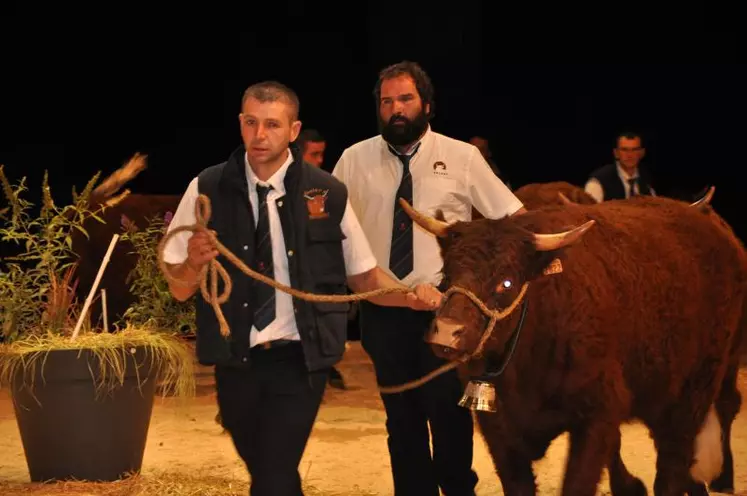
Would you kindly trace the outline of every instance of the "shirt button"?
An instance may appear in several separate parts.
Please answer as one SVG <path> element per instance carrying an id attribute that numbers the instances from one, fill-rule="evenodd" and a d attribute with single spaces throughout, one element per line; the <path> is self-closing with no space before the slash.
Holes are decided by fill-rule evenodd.
<path id="1" fill-rule="evenodd" d="M 288 250 L 287 255 L 288 253 L 288 256 L 292 257 L 294 253 L 293 250 Z"/>
<path id="2" fill-rule="evenodd" d="M 282 201 L 278 201 L 277 204 L 278 207 L 282 207 L 283 205 L 283 201 L 281 200 Z"/>
<path id="3" fill-rule="evenodd" d="M 247 362 L 248 358 L 247 360 L 247 357 L 242 357 L 242 362 Z"/>
<path id="4" fill-rule="evenodd" d="M 248 307 L 248 303 L 246 302 L 244 302 L 243 305 L 244 308 L 247 308 Z"/>
<path id="5" fill-rule="evenodd" d="M 243 248 L 244 250 L 248 250 L 249 246 L 248 248 L 248 245 L 244 245 Z"/>

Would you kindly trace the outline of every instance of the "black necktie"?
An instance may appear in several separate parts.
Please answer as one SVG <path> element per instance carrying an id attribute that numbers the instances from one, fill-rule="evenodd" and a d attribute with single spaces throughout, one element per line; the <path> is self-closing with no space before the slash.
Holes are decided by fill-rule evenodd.
<path id="1" fill-rule="evenodd" d="M 636 196 L 635 187 L 636 181 L 637 183 L 637 178 L 630 178 L 627 180 L 630 188 L 630 192 L 629 196 L 631 197 Z"/>
<path id="2" fill-rule="evenodd" d="M 412 181 L 409 168 L 409 164 L 420 145 L 418 144 L 410 155 L 403 155 L 398 153 L 390 147 L 391 151 L 399 158 L 403 166 L 403 175 L 395 197 L 392 239 L 391 244 L 389 268 L 400 280 L 406 277 L 413 269 L 413 239 L 412 220 L 402 208 L 399 203 L 399 198 L 404 198 L 411 206 L 413 202 Z"/>
<path id="3" fill-rule="evenodd" d="M 257 183 L 258 203 L 258 220 L 255 235 L 255 244 L 254 269 L 266 276 L 274 279 L 274 272 L 272 248 L 267 207 L 267 195 L 272 186 L 262 186 Z M 254 318 L 253 322 L 258 331 L 262 330 L 275 319 L 275 291 L 273 287 L 259 281 L 254 284 Z"/>

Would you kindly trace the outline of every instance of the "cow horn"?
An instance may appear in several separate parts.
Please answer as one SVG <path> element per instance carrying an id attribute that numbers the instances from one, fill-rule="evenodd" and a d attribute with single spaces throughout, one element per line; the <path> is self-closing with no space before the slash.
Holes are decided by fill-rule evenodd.
<path id="1" fill-rule="evenodd" d="M 709 204 L 713 196 L 715 191 L 715 187 L 711 186 L 702 198 L 693 203 L 690 204 L 690 207 L 698 207 L 705 206 Z"/>
<path id="2" fill-rule="evenodd" d="M 438 237 L 446 237 L 449 226 L 447 223 L 425 215 L 416 210 L 405 200 L 403 198 L 399 198 L 400 204 L 410 218 L 424 229 Z"/>
<path id="3" fill-rule="evenodd" d="M 550 251 L 559 249 L 574 243 L 589 229 L 595 224 L 595 220 L 590 220 L 585 223 L 571 230 L 554 234 L 539 234 L 533 233 L 535 246 L 537 251 Z"/>
<path id="4" fill-rule="evenodd" d="M 561 192 L 558 192 L 558 195 L 561 201 L 566 205 L 575 204 L 575 202 L 571 201 L 566 195 Z"/>

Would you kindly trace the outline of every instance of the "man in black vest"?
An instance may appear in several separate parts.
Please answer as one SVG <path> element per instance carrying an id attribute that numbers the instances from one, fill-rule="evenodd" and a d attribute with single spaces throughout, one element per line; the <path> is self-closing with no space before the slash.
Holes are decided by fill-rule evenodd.
<path id="1" fill-rule="evenodd" d="M 633 133 L 628 132 L 620 134 L 617 138 L 617 145 L 613 151 L 616 159 L 615 163 L 608 164 L 594 171 L 585 185 L 585 190 L 599 202 L 607 200 L 624 199 L 637 195 L 655 195 L 647 169 L 641 165 L 641 161 L 645 155 L 645 149 L 640 135 Z"/>
<path id="2" fill-rule="evenodd" d="M 234 289 L 222 309 L 230 327 L 230 337 L 222 337 L 214 310 L 201 297 L 197 297 L 197 355 L 200 363 L 215 366 L 217 396 L 223 424 L 251 475 L 251 495 L 303 495 L 298 467 L 322 399 L 330 368 L 343 356 L 349 303 L 315 303 L 297 299 L 245 275 L 216 250 L 205 234 L 184 232 L 172 238 L 165 251 L 165 262 L 171 265 L 173 275 L 187 284 L 170 284 L 172 295 L 182 302 L 196 294 L 199 273 L 210 260 L 218 259 L 229 273 Z M 243 144 L 222 163 L 205 169 L 190 183 L 168 229 L 195 223 L 195 204 L 198 193 L 207 195 L 213 206 L 208 226 L 223 244 L 248 266 L 281 283 L 309 293 L 345 295 L 348 286 L 358 292 L 402 285 L 380 270 L 348 200 L 346 187 L 330 174 L 302 161 L 300 149 L 292 145 L 300 130 L 298 97 L 292 90 L 277 82 L 263 82 L 249 87 L 243 96 L 240 123 Z M 379 304 L 433 311 L 440 303 L 441 295 L 432 285 L 421 284 L 413 291 L 372 298 Z"/>

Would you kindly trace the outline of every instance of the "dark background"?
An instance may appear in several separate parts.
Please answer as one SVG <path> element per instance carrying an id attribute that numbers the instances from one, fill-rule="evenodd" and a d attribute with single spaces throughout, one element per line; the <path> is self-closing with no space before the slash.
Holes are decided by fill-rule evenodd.
<path id="1" fill-rule="evenodd" d="M 746 235 L 742 181 L 747 79 L 742 38 L 737 27 L 737 12 L 707 11 L 698 4 L 658 15 L 617 3 L 605 11 L 528 5 L 528 12 L 510 12 L 504 3 L 466 1 L 446 4 L 346 3 L 340 11 L 328 4 L 299 2 L 245 3 L 222 9 L 202 3 L 191 9 L 183 3 L 172 12 L 156 12 L 156 5 L 98 4 L 96 8 L 26 4 L 7 8 L 0 18 L 0 162 L 13 181 L 27 175 L 35 199 L 44 169 L 49 169 L 54 195 L 64 202 L 74 183 L 80 189 L 95 171 L 112 172 L 137 150 L 149 154 L 149 168 L 130 185 L 133 192 L 180 194 L 200 169 L 223 160 L 240 142 L 237 117 L 242 92 L 251 82 L 277 78 L 299 92 L 303 125 L 319 129 L 329 139 L 325 167 L 330 170 L 345 147 L 377 133 L 372 89 L 379 69 L 404 58 L 421 62 L 437 87 L 434 130 L 464 140 L 477 133 L 489 137 L 496 162 L 514 186 L 562 179 L 582 186 L 590 171 L 612 159 L 615 133 L 628 129 L 643 132 L 656 188 L 661 194 L 694 195 L 712 183 L 717 188 L 713 203 L 744 239 Z"/>

